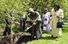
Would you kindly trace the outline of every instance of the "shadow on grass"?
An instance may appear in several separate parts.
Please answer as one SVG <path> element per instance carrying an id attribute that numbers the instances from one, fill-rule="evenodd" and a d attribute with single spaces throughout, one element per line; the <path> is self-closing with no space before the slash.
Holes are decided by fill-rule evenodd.
<path id="1" fill-rule="evenodd" d="M 27 42 L 36 40 L 38 39 L 31 39 L 31 36 L 24 36 L 20 37 L 16 43 L 17 44 L 26 44 Z M 55 40 L 57 39 L 50 36 L 45 36 L 47 37 L 42 37 L 39 39 L 37 40 L 43 40 L 41 39 L 46 40 Z"/>
<path id="2" fill-rule="evenodd" d="M 19 40 L 15 43 L 18 44 L 26 44 L 27 42 L 36 40 L 38 39 L 31 39 L 31 36 L 23 36 L 19 38 Z M 39 39 L 37 40 L 53 40 L 57 41 L 57 38 L 56 38 L 49 36 L 45 36 L 47 37 L 42 37 Z"/>
<path id="3" fill-rule="evenodd" d="M 25 36 L 20 37 L 16 43 L 17 44 L 26 44 L 27 42 L 32 40 L 31 37 L 32 36 L 28 36 L 24 35 Z"/>

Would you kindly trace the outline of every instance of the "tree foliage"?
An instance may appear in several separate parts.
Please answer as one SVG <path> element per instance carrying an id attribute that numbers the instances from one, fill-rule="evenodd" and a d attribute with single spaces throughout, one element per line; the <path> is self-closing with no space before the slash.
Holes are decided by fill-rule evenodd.
<path id="1" fill-rule="evenodd" d="M 51 10 L 53 5 L 56 3 L 58 3 L 64 11 L 65 19 L 65 20 L 68 19 L 68 14 L 67 16 L 68 12 L 68 7 L 67 3 L 68 5 L 68 0 L 0 0 L 0 23 L 5 23 L 4 19 L 6 18 L 10 20 L 11 22 L 12 20 L 14 24 L 19 21 L 19 19 L 24 17 L 24 15 L 27 15 L 27 12 L 30 7 L 36 8 L 38 10 L 36 11 L 40 11 L 39 12 L 42 16 L 42 12 L 45 10 L 43 9 L 47 7 L 49 10 L 50 11 Z"/>

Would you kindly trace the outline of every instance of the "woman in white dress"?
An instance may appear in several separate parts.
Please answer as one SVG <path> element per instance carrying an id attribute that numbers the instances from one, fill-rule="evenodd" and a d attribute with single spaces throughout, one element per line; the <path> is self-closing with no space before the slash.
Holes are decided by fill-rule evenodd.
<path id="1" fill-rule="evenodd" d="M 52 23 L 51 27 L 52 25 L 52 37 L 55 37 L 56 38 L 62 35 L 62 20 L 64 16 L 63 14 L 63 10 L 59 8 L 61 7 L 60 6 L 56 4 L 55 4 L 52 10 L 51 9 L 52 19 L 51 25 Z"/>

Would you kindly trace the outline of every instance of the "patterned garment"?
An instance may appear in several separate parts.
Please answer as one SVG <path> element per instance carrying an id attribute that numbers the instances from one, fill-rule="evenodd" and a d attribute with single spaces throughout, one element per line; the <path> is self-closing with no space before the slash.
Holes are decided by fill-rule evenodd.
<path id="1" fill-rule="evenodd" d="M 48 12 L 42 16 L 43 24 L 43 30 L 47 31 L 45 32 L 50 32 L 51 28 L 50 23 L 51 16 L 50 12 Z"/>

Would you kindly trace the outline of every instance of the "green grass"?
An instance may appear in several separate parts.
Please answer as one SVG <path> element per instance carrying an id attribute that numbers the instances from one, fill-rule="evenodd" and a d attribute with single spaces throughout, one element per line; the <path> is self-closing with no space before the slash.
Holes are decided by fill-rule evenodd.
<path id="1" fill-rule="evenodd" d="M 51 34 L 47 34 L 47 33 L 42 34 L 42 38 L 38 40 L 36 40 L 28 41 L 27 44 L 68 44 L 68 24 L 66 25 L 64 25 L 63 32 L 62 36 L 56 39 L 50 38 Z"/>

